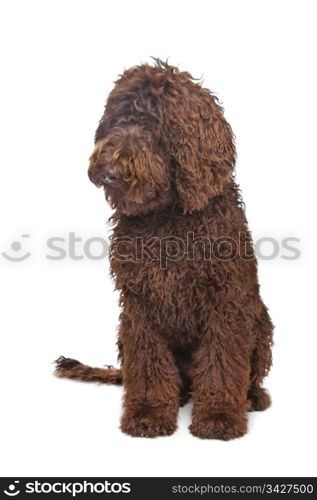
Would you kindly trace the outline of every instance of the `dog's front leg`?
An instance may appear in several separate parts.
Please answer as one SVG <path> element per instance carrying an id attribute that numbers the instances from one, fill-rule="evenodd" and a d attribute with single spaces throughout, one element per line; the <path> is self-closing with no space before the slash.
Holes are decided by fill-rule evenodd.
<path id="1" fill-rule="evenodd" d="M 133 436 L 150 437 L 169 435 L 175 431 L 177 424 L 177 418 L 180 401 L 180 392 L 181 382 L 179 373 L 172 354 L 161 336 L 149 325 L 146 316 L 140 308 L 134 308 L 132 316 L 124 310 L 121 321 L 120 338 L 123 345 L 123 381 L 125 390 L 124 405 L 124 412 L 121 422 L 121 428 L 124 432 Z"/>
<path id="2" fill-rule="evenodd" d="M 250 373 L 250 348 L 247 333 L 240 329 L 236 319 L 223 315 L 226 320 L 223 324 L 211 323 L 203 333 L 200 344 L 193 357 L 192 383 L 193 411 L 190 429 L 193 435 L 204 438 L 227 440 L 242 436 L 247 430 L 247 418 L 246 413 L 248 409 L 247 397 Z"/>

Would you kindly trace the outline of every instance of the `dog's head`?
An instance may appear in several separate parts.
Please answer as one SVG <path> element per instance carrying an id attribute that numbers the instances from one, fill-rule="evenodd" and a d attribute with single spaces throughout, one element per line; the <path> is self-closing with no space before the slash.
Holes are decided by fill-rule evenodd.
<path id="1" fill-rule="evenodd" d="M 103 186 L 110 204 L 122 212 L 131 215 L 142 213 L 169 205 L 179 205 L 185 213 L 203 209 L 211 197 L 221 193 L 226 183 L 230 181 L 235 160 L 235 150 L 232 131 L 216 98 L 208 90 L 193 82 L 191 75 L 157 59 L 155 66 L 146 65 L 138 66 L 124 72 L 109 95 L 104 114 L 97 129 L 95 149 L 90 159 L 89 177 L 98 186 Z"/>

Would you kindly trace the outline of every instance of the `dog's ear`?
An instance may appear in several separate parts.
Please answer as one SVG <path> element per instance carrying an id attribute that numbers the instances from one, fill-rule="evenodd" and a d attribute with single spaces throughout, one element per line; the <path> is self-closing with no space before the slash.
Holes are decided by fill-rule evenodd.
<path id="1" fill-rule="evenodd" d="M 235 162 L 235 150 L 233 133 L 230 126 L 224 118 L 223 111 L 216 99 L 212 94 L 199 95 L 199 104 L 188 101 L 188 108 L 183 107 L 181 114 L 177 116 L 174 122 L 172 138 L 172 159 L 175 170 L 175 182 L 181 204 L 185 213 L 190 213 L 195 210 L 201 210 L 211 197 L 221 193 L 225 184 L 230 180 Z"/>

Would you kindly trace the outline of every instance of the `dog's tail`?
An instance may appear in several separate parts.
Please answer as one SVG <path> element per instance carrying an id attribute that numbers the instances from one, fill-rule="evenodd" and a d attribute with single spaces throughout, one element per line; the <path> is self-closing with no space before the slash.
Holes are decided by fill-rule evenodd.
<path id="1" fill-rule="evenodd" d="M 109 365 L 104 368 L 94 368 L 83 364 L 76 360 L 62 356 L 60 356 L 55 362 L 56 366 L 55 375 L 62 378 L 68 378 L 79 381 L 95 382 L 118 385 L 122 384 L 122 370 Z"/>

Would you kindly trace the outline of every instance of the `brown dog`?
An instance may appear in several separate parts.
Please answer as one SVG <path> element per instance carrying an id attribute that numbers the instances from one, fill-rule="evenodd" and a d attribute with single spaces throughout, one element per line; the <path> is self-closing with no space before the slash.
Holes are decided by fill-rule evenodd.
<path id="1" fill-rule="evenodd" d="M 260 297 L 256 261 L 239 190 L 233 179 L 235 150 L 232 131 L 214 94 L 193 81 L 191 75 L 157 59 L 154 66 L 146 64 L 125 71 L 110 94 L 96 134 L 96 145 L 90 161 L 89 178 L 98 186 L 103 186 L 107 199 L 115 210 L 113 217 L 114 227 L 110 251 L 111 271 L 120 292 L 122 309 L 118 342 L 122 368 L 91 368 L 71 359 L 60 358 L 57 362 L 56 374 L 61 377 L 110 383 L 123 383 L 125 388 L 124 412 L 121 423 L 122 431 L 135 436 L 156 436 L 172 434 L 176 428 L 179 406 L 192 397 L 193 405 L 191 431 L 194 436 L 227 440 L 241 436 L 247 431 L 247 410 L 265 410 L 270 405 L 270 398 L 261 385 L 271 365 L 272 325 L 267 310 Z"/>

